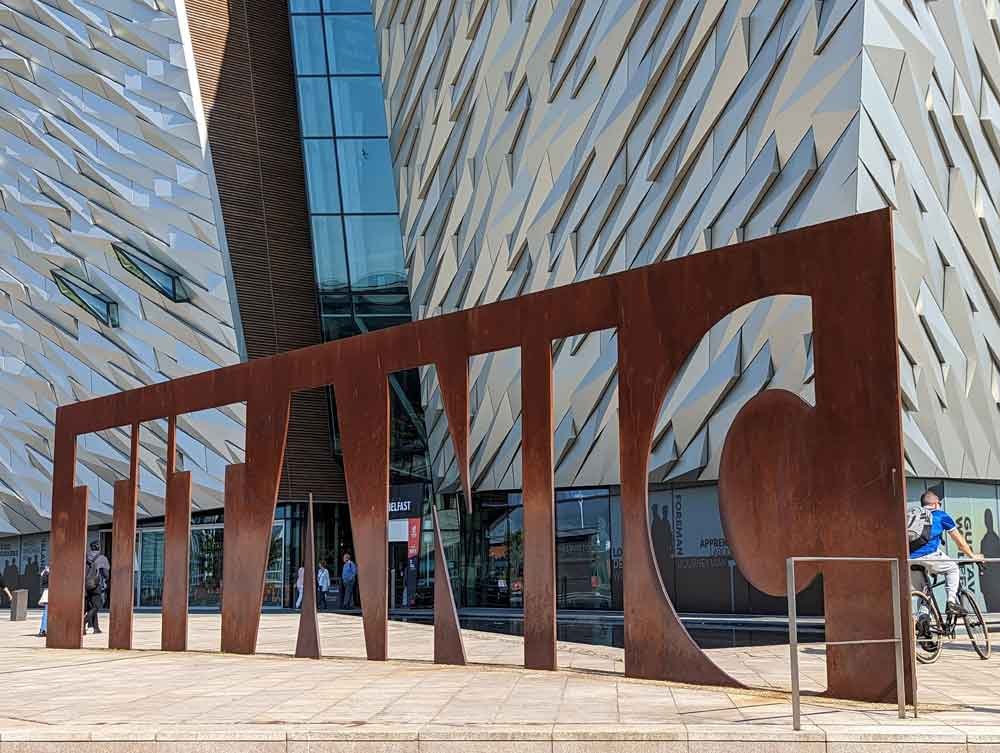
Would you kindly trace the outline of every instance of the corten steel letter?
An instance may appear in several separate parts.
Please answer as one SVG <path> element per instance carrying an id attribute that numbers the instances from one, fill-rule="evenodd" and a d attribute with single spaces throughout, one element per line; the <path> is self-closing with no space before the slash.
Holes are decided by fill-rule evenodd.
<path id="1" fill-rule="evenodd" d="M 902 456 L 890 212 L 883 210 L 654 265 L 60 408 L 57 417 L 53 502 L 52 646 L 79 647 L 86 515 L 85 491 L 74 491 L 75 438 L 80 434 L 247 400 L 247 464 L 227 470 L 223 649 L 250 652 L 254 649 L 291 392 L 333 384 L 337 394 L 352 522 L 359 563 L 368 658 L 387 658 L 386 586 L 389 417 L 387 374 L 436 363 L 467 504 L 471 501 L 468 467 L 468 357 L 519 346 L 524 350 L 524 461 L 526 532 L 526 660 L 535 666 L 552 666 L 552 536 L 543 536 L 551 514 L 552 459 L 551 352 L 552 340 L 618 327 L 626 664 L 628 675 L 714 684 L 736 684 L 691 641 L 666 595 L 653 558 L 648 519 L 648 461 L 654 427 L 662 401 L 688 355 L 717 322 L 746 303 L 777 294 L 810 295 L 814 309 L 816 409 L 783 393 L 762 394 L 745 405 L 725 445 L 720 481 L 721 513 L 735 559 L 750 580 L 765 590 L 780 591 L 778 576 L 786 554 L 907 557 L 901 484 Z M 876 572 L 823 565 L 829 639 L 887 637 L 890 623 L 888 581 Z M 888 647 L 831 647 L 828 668 L 830 693 L 861 698 L 891 695 L 894 663 Z M 850 503 L 858 536 L 829 535 L 827 510 Z M 912 688 L 912 666 L 906 666 L 906 683 Z M 908 656 L 912 636 L 903 632 Z"/>
<path id="2" fill-rule="evenodd" d="M 674 284 L 662 288 L 677 291 L 677 296 L 656 296 L 659 286 L 647 285 L 621 293 L 620 301 L 623 311 L 618 336 L 619 366 L 619 411 L 625 664 L 626 676 L 728 686 L 740 684 L 711 661 L 681 624 L 662 582 L 653 553 L 648 512 L 648 464 L 659 408 L 669 386 L 693 345 L 685 347 L 683 331 L 696 342 L 707 329 L 697 315 L 682 319 L 682 311 L 662 311 L 655 302 L 666 297 L 690 307 L 699 288 Z M 718 277 L 698 277 L 704 287 L 718 286 Z"/>
<path id="3" fill-rule="evenodd" d="M 165 505 L 164 562 L 162 607 L 161 649 L 165 651 L 187 651 L 187 633 L 188 617 L 192 478 L 190 472 L 176 470 L 176 417 L 171 416 L 168 425 L 166 475 L 167 483 Z"/>
<path id="4" fill-rule="evenodd" d="M 437 507 L 431 506 L 435 541 L 434 570 L 435 574 L 434 591 L 434 662 L 439 664 L 466 665 L 466 656 L 448 568 L 446 555 L 440 529 Z"/>
<path id="5" fill-rule="evenodd" d="M 351 366 L 338 371 L 334 383 L 341 432 L 344 438 L 342 445 L 350 515 L 357 564 L 367 658 L 372 661 L 388 659 L 387 593 L 389 464 L 389 421 L 390 409 L 387 378 L 370 338 L 358 337 L 344 342 Z"/>
<path id="6" fill-rule="evenodd" d="M 255 380 L 250 384 L 247 404 L 246 461 L 243 466 L 240 490 L 230 494 L 228 468 L 226 481 L 223 562 L 222 634 L 221 646 L 224 652 L 250 654 L 255 653 L 263 595 L 265 573 L 270 550 L 271 536 L 287 433 L 290 404 L 289 374 L 282 360 L 267 359 Z"/>
<path id="7" fill-rule="evenodd" d="M 305 537 L 303 569 L 303 599 L 301 607 L 295 655 L 298 658 L 320 659 L 321 649 L 317 610 L 315 542 L 313 499 L 311 493 L 308 501 L 307 523 Z"/>
<path id="8" fill-rule="evenodd" d="M 524 565 L 524 661 L 527 668 L 553 670 L 557 669 L 556 635 L 556 587 L 554 482 L 553 475 L 553 407 L 552 345 L 549 339 L 542 337 L 529 340 L 522 348 L 522 449 Z"/>
<path id="9" fill-rule="evenodd" d="M 49 648 L 80 648 L 82 639 L 88 497 L 87 486 L 74 486 L 76 462 L 76 434 L 67 423 L 59 423 L 64 408 L 58 408 L 54 456 L 52 515 L 49 621 L 46 643 Z"/>
<path id="10" fill-rule="evenodd" d="M 140 424 L 134 423 L 131 429 L 130 470 L 129 479 L 115 481 L 112 537 L 111 590 L 109 628 L 109 648 L 128 649 L 132 648 L 134 589 L 134 567 L 138 485 Z"/>
<path id="11" fill-rule="evenodd" d="M 907 542 L 903 531 L 902 440 L 891 228 L 888 213 L 875 213 L 841 225 L 837 233 L 815 233 L 807 257 L 814 260 L 816 269 L 802 271 L 803 288 L 812 296 L 815 376 L 815 408 L 788 392 L 777 391 L 756 395 L 738 414 L 726 439 L 720 471 L 721 517 L 733 554 L 750 583 L 776 596 L 785 592 L 784 560 L 789 556 L 898 556 L 906 573 Z M 820 563 L 823 580 L 827 641 L 841 641 L 891 637 L 893 632 L 888 568 L 882 563 Z M 892 644 L 830 646 L 827 655 L 828 693 L 834 696 L 886 701 L 896 699 Z M 903 630 L 908 697 L 912 698 L 912 631 Z M 848 535 L 830 522 L 830 517 L 850 508 L 852 521 Z M 908 578 L 901 578 L 901 604 L 910 604 Z M 802 567 L 799 585 L 804 586 L 817 570 Z"/>

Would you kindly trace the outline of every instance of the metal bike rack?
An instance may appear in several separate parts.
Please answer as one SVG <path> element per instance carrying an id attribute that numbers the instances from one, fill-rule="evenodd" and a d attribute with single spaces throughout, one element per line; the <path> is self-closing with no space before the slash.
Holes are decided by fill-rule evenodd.
<path id="1" fill-rule="evenodd" d="M 835 561 L 858 562 L 880 562 L 889 563 L 891 578 L 893 626 L 894 637 L 890 638 L 854 640 L 846 641 L 824 641 L 824 646 L 891 643 L 895 644 L 897 700 L 899 718 L 906 719 L 906 713 L 900 590 L 899 560 L 894 558 L 849 557 L 787 557 L 786 562 L 786 572 L 791 670 L 793 728 L 797 731 L 801 728 L 796 599 L 795 576 L 795 563 L 800 562 L 820 562 Z M 917 714 L 916 684 L 914 680 L 914 718 Z"/>

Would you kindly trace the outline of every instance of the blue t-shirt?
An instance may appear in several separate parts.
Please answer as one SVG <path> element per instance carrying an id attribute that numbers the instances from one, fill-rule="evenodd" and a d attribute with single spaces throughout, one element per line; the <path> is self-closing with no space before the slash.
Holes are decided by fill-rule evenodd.
<path id="1" fill-rule="evenodd" d="M 942 538 L 944 533 L 956 528 L 956 523 L 948 514 L 941 510 L 932 510 L 932 516 L 931 533 L 930 540 L 924 545 L 910 554 L 910 559 L 915 559 L 929 555 L 937 551 L 942 543 Z"/>
<path id="2" fill-rule="evenodd" d="M 347 581 L 351 581 L 355 580 L 357 572 L 357 567 L 353 561 L 349 561 L 343 566 L 342 576 L 342 580 Z"/>

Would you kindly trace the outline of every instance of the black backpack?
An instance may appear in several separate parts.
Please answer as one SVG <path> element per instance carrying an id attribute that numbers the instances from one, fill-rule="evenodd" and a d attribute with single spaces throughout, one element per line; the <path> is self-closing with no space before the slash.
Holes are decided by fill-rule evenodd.
<path id="1" fill-rule="evenodd" d="M 94 593 L 101 590 L 103 579 L 102 571 L 97 565 L 97 558 L 88 562 L 85 578 L 85 589 L 87 593 Z"/>

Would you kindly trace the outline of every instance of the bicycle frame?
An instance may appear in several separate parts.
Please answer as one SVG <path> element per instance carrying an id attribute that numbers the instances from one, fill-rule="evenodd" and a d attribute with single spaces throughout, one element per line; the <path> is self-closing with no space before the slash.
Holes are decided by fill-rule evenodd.
<path id="1" fill-rule="evenodd" d="M 936 612 L 943 618 L 942 622 L 944 629 L 941 633 L 943 637 L 952 640 L 956 638 L 956 630 L 958 623 L 958 616 L 953 613 L 948 613 L 947 610 L 942 611 L 933 590 L 943 582 L 939 575 L 935 574 L 929 578 L 926 571 L 922 571 L 922 575 L 924 580 L 922 591 L 933 605 Z M 959 596 L 964 592 L 971 596 L 971 592 L 968 592 L 964 585 L 960 585 L 959 592 Z M 935 626 L 931 626 L 931 631 L 936 630 Z"/>

